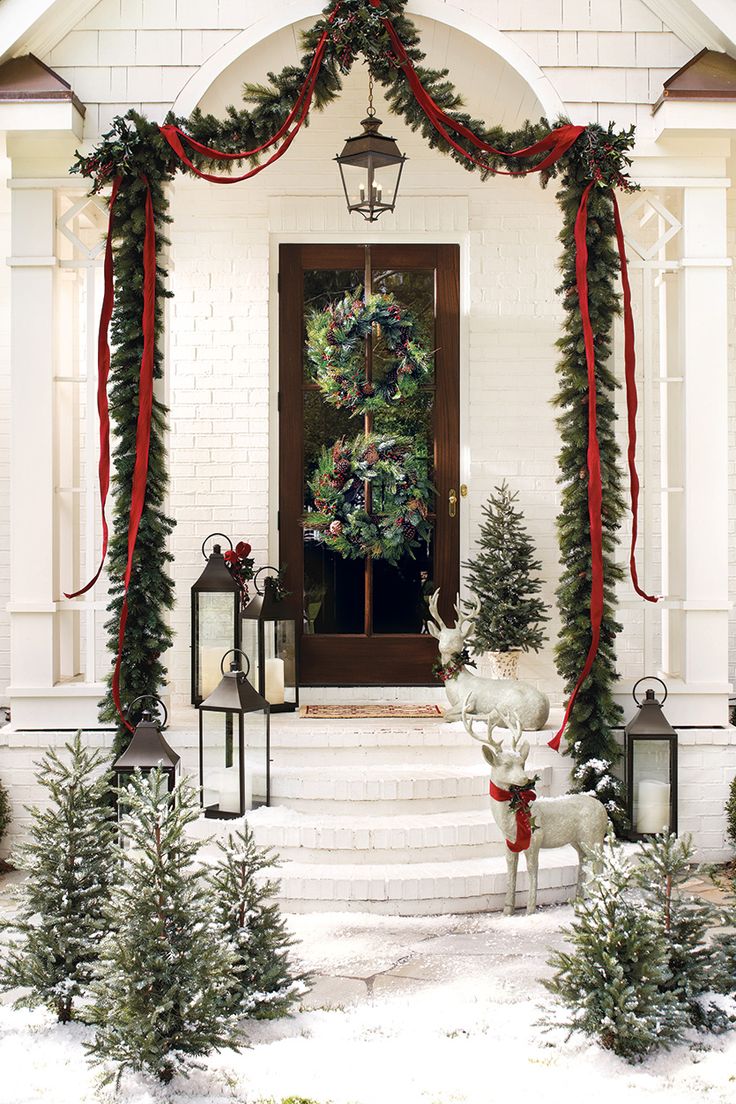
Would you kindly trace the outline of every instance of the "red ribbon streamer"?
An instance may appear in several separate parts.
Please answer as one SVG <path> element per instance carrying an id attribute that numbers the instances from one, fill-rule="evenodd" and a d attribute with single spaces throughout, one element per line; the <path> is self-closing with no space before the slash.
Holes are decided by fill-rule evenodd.
<path id="1" fill-rule="evenodd" d="M 180 128 L 170 123 L 159 127 L 160 132 L 178 158 L 199 177 L 213 183 L 238 183 L 255 176 L 283 156 L 301 128 L 309 112 L 316 82 L 322 63 L 328 38 L 328 32 L 326 28 L 318 42 L 303 86 L 292 108 L 281 127 L 270 139 L 254 149 L 237 152 L 218 151 L 197 141 Z M 198 169 L 184 150 L 182 139 L 198 153 L 211 160 L 241 160 L 250 158 L 278 143 L 283 138 L 282 144 L 265 162 L 238 176 L 227 175 L 220 176 L 204 172 Z M 341 4 L 337 4 L 327 21 L 332 24 L 339 9 Z"/>
<path id="2" fill-rule="evenodd" d="M 569 124 L 550 131 L 546 136 L 532 145 L 513 152 L 502 151 L 482 140 L 468 128 L 444 112 L 424 88 L 410 58 L 390 19 L 385 16 L 382 21 L 392 42 L 398 60 L 417 102 L 428 119 L 449 145 L 464 157 L 485 170 L 497 174 L 513 176 L 542 171 L 556 162 L 570 147 L 586 128 Z M 516 172 L 492 167 L 485 161 L 478 159 L 451 137 L 450 130 L 467 139 L 479 150 L 503 157 L 524 158 L 548 151 L 547 156 L 534 166 Z M 372 6 L 379 7 L 378 3 L 371 0 Z"/>
<path id="3" fill-rule="evenodd" d="M 143 251 L 143 305 L 142 320 L 143 348 L 139 378 L 139 404 L 136 429 L 136 454 L 133 474 L 128 532 L 128 553 L 124 581 L 124 594 L 118 633 L 118 647 L 112 681 L 112 697 L 119 716 L 126 727 L 133 732 L 133 727 L 124 714 L 120 699 L 120 673 L 124 640 L 128 614 L 128 594 L 138 533 L 145 500 L 148 469 L 153 399 L 156 293 L 156 271 L 157 251 L 153 205 L 150 184 L 146 179 L 145 228 Z"/>
<path id="4" fill-rule="evenodd" d="M 529 807 L 537 796 L 533 788 L 515 791 L 517 797 L 522 803 L 522 808 L 516 809 L 516 837 L 515 841 L 506 840 L 507 848 L 512 852 L 517 853 L 527 850 L 530 844 L 532 834 L 531 815 Z M 492 799 L 501 802 L 509 802 L 514 795 L 511 791 L 498 788 L 491 779 L 489 788 L 489 792 Z"/>
<path id="5" fill-rule="evenodd" d="M 98 373 L 97 404 L 99 420 L 100 451 L 98 465 L 98 474 L 101 504 L 102 546 L 99 566 L 95 574 L 85 586 L 74 592 L 64 594 L 65 598 L 72 599 L 84 594 L 94 586 L 100 576 L 107 553 L 109 533 L 105 511 L 110 479 L 110 427 L 107 388 L 110 366 L 109 329 L 114 303 L 112 233 L 115 203 L 121 182 L 121 177 L 114 178 L 109 204 L 108 226 L 104 259 L 104 290 L 98 334 Z"/>
<path id="6" fill-rule="evenodd" d="M 643 590 L 639 584 L 636 560 L 636 548 L 638 533 L 638 504 L 640 484 L 636 467 L 636 443 L 637 439 L 636 422 L 637 406 L 635 336 L 624 234 L 619 208 L 615 191 L 611 188 L 611 194 L 619 255 L 623 296 L 624 354 L 628 431 L 628 444 L 627 455 L 630 480 L 630 493 L 632 524 L 629 566 L 632 583 L 637 594 L 648 602 L 656 603 L 659 599 Z"/>
<path id="7" fill-rule="evenodd" d="M 598 650 L 603 611 L 604 587 L 602 538 L 602 488 L 600 454 L 597 430 L 597 402 L 594 337 L 589 312 L 587 271 L 588 251 L 586 238 L 588 201 L 593 185 L 591 181 L 582 193 L 575 224 L 576 264 L 576 282 L 583 330 L 588 382 L 588 437 L 587 460 L 588 482 L 588 504 L 591 550 L 591 585 L 590 608 L 591 641 L 585 662 L 566 707 L 562 725 L 547 746 L 559 751 L 560 742 L 580 688 L 590 672 Z"/>

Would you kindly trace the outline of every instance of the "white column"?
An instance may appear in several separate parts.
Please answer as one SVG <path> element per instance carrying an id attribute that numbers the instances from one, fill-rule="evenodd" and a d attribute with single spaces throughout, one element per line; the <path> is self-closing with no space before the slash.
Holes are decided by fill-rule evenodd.
<path id="1" fill-rule="evenodd" d="M 666 449 L 669 456 L 669 520 L 666 555 L 667 612 L 663 626 L 665 662 L 672 668 L 664 673 L 676 692 L 668 715 L 673 723 L 710 725 L 727 723 L 728 673 L 728 608 L 727 285 L 726 189 L 722 187 L 683 187 L 683 232 L 679 304 L 679 336 L 681 391 L 679 418 L 671 408 Z"/>
<path id="2" fill-rule="evenodd" d="M 53 394 L 55 313 L 55 194 L 52 187 L 40 187 L 12 191 L 11 218 L 11 354 L 11 515 L 10 536 L 11 706 L 15 723 L 14 688 L 51 687 L 58 676 L 53 627 L 55 606 L 54 581 L 54 449 Z"/>

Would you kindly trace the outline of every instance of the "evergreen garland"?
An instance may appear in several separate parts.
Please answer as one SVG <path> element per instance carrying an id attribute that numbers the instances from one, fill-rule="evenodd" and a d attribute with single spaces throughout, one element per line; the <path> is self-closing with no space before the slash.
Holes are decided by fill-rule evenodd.
<path id="1" fill-rule="evenodd" d="M 541 569 L 541 563 L 536 557 L 534 545 L 523 524 L 523 514 L 516 507 L 518 493 L 512 492 L 505 481 L 496 488 L 482 508 L 483 521 L 477 543 L 478 553 L 464 565 L 469 589 L 480 601 L 480 610 L 473 620 L 473 635 L 470 642 L 476 655 L 488 651 L 506 652 L 517 649 L 539 651 L 545 638 L 542 626 L 549 618 L 546 605 L 539 596 L 542 584 L 537 574 Z"/>
<path id="2" fill-rule="evenodd" d="M 19 851 L 18 862 L 29 874 L 20 889 L 20 908 L 17 916 L 1 925 L 12 936 L 0 968 L 0 991 L 19 987 L 28 990 L 17 999 L 16 1006 L 46 1006 L 64 1023 L 76 1017 L 79 998 L 88 995 L 101 938 L 108 929 L 105 907 L 117 864 L 114 843 L 114 823 L 110 817 L 107 776 L 101 753 L 83 747 L 79 732 L 71 744 L 66 744 L 67 762 L 51 749 L 41 761 L 36 777 L 51 799 L 44 813 L 33 807 L 30 841 Z"/>
<path id="3" fill-rule="evenodd" d="M 619 753 L 611 731 L 622 719 L 614 700 L 616 622 L 614 587 L 622 575 L 615 561 L 616 536 L 624 511 L 615 438 L 614 379 L 610 368 L 611 328 L 619 305 L 615 284 L 620 263 L 612 247 L 613 221 L 608 187 L 632 190 L 627 174 L 635 128 L 617 131 L 591 123 L 558 163 L 540 174 L 540 184 L 560 175 L 558 198 L 563 214 L 562 294 L 566 313 L 565 334 L 560 343 L 558 406 L 560 410 L 562 509 L 557 523 L 564 569 L 557 595 L 563 627 L 557 651 L 557 668 L 570 692 L 586 657 L 590 640 L 590 541 L 585 464 L 587 441 L 587 388 L 581 321 L 575 285 L 574 221 L 582 191 L 590 180 L 600 185 L 590 195 L 588 222 L 590 316 L 596 337 L 596 363 L 603 484 L 603 523 L 605 602 L 599 656 L 578 697 L 569 729 L 577 789 L 594 791 L 620 823 L 620 787 L 610 771 Z M 232 152 L 261 146 L 283 124 L 303 87 L 319 37 L 327 31 L 327 47 L 315 84 L 312 106 L 319 111 L 334 100 L 359 54 L 365 58 L 391 109 L 434 148 L 448 153 L 466 169 L 486 175 L 496 169 L 523 173 L 534 165 L 506 154 L 483 154 L 480 165 L 468 160 L 436 131 L 419 107 L 395 58 L 381 17 L 389 16 L 425 89 L 442 109 L 481 138 L 507 152 L 522 148 L 542 138 L 550 128 L 546 119 L 509 132 L 468 116 L 447 71 L 426 68 L 416 29 L 404 13 L 405 0 L 383 0 L 377 9 L 363 0 L 342 0 L 337 12 L 332 2 L 302 39 L 305 53 L 299 64 L 268 75 L 267 83 L 244 86 L 245 108 L 229 107 L 224 121 L 196 110 L 189 119 L 168 118 L 205 145 Z M 115 589 L 109 625 L 112 645 L 116 646 L 132 460 L 131 443 L 140 359 L 141 278 L 143 187 L 138 175 L 142 170 L 151 184 L 159 232 L 166 218 L 162 185 L 177 171 L 192 171 L 178 162 L 156 127 L 131 111 L 116 122 L 89 158 L 79 155 L 73 170 L 90 178 L 96 191 L 121 172 L 124 177 L 117 231 L 119 274 L 114 333 L 123 342 L 114 362 L 113 418 L 124 442 L 117 450 L 115 533 L 109 567 Z M 124 700 L 156 690 L 165 673 L 160 657 L 172 639 L 163 617 L 171 602 L 171 584 L 166 574 L 166 541 L 173 523 L 161 511 L 166 482 L 162 438 L 165 410 L 157 403 L 149 489 L 139 539 L 121 681 Z M 202 170 L 222 165 L 192 152 L 192 162 Z M 165 291 L 160 273 L 157 321 L 159 328 Z M 115 718 L 109 697 L 100 716 L 105 720 Z M 456 137 L 459 146 L 477 154 L 466 138 Z M 128 740 L 127 730 L 118 729 L 119 746 Z"/>
<path id="4" fill-rule="evenodd" d="M 573 789 L 592 793 L 603 802 L 617 827 L 623 824 L 622 784 L 611 771 L 621 754 L 612 729 L 621 725 L 623 713 L 612 697 L 616 679 L 615 638 L 621 627 L 615 617 L 616 585 L 624 576 L 616 560 L 617 535 L 625 511 L 619 463 L 620 451 L 615 436 L 614 394 L 617 384 L 611 359 L 612 327 L 620 305 L 615 286 L 620 264 L 613 246 L 614 223 L 610 196 L 602 190 L 592 189 L 589 200 L 587 241 L 589 253 L 588 270 L 590 316 L 595 339 L 598 428 L 601 462 L 604 577 L 604 607 L 598 653 L 590 674 L 580 689 L 566 734 L 574 764 Z M 560 293 L 566 313 L 563 336 L 556 342 L 561 355 L 558 364 L 559 389 L 555 401 L 560 412 L 557 423 L 561 439 L 558 482 L 562 485 L 558 532 L 562 572 L 556 595 L 562 623 L 556 651 L 557 668 L 569 694 L 575 685 L 591 642 L 591 628 L 588 614 L 591 590 L 590 530 L 587 493 L 588 389 L 582 325 L 576 287 L 574 227 L 581 195 L 588 182 L 579 164 L 567 163 L 558 198 L 563 215 Z"/>
<path id="5" fill-rule="evenodd" d="M 233 1012 L 255 1019 L 275 1019 L 288 1014 L 297 1000 L 307 992 L 308 975 L 300 971 L 291 960 L 290 950 L 295 943 L 274 899 L 279 889 L 278 880 L 261 877 L 262 873 L 278 865 L 278 858 L 271 849 L 258 848 L 251 828 L 245 820 L 242 828 L 230 834 L 225 842 L 217 841 L 222 856 L 212 868 L 210 878 L 216 910 L 230 940 L 236 961 L 235 973 L 236 983 L 232 996 Z"/>
<path id="6" fill-rule="evenodd" d="M 0 843 L 2 842 L 11 820 L 11 808 L 9 794 L 1 779 L 0 782 Z"/>

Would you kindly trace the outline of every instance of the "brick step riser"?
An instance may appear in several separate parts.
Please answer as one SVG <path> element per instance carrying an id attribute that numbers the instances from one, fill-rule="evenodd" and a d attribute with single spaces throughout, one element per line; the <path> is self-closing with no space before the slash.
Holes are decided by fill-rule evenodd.
<path id="1" fill-rule="evenodd" d="M 355 900 L 278 898 L 281 908 L 288 913 L 335 912 L 357 913 L 368 912 L 372 914 L 399 916 L 427 916 L 450 915 L 481 912 L 500 912 L 504 909 L 505 897 L 504 891 L 476 896 L 452 898 L 440 897 L 432 899 L 410 901 L 400 900 L 361 901 Z M 539 906 L 568 903 L 574 895 L 574 884 L 539 889 L 537 899 Z M 521 913 L 526 905 L 526 892 L 516 891 L 516 910 Z"/>
<path id="2" fill-rule="evenodd" d="M 459 745 L 369 746 L 282 746 L 272 743 L 271 754 L 274 765 L 281 767 L 308 767 L 324 765 L 348 766 L 375 765 L 376 760 L 388 765 L 434 764 L 454 767 L 463 766 L 475 767 L 481 760 L 479 747 Z"/>
<path id="3" fill-rule="evenodd" d="M 488 795 L 486 791 L 485 795 L 456 796 L 424 798 L 361 799 L 300 798 L 272 797 L 272 803 L 286 809 L 310 815 L 347 817 L 352 816 L 401 816 L 406 815 L 479 811 L 488 808 Z"/>

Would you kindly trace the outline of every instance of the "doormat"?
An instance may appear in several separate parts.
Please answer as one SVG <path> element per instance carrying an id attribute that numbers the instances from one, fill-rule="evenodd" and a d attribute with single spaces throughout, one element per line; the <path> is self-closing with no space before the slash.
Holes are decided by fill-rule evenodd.
<path id="1" fill-rule="evenodd" d="M 439 705 L 429 704 L 406 704 L 336 705 L 305 705 L 300 707 L 300 717 L 327 719 L 386 718 L 431 718 L 443 716 L 443 710 Z"/>

